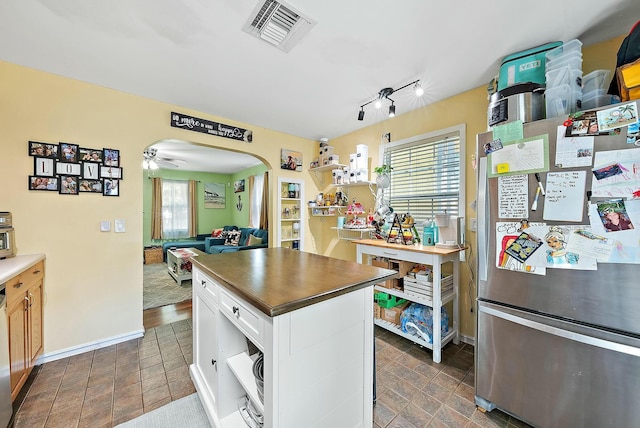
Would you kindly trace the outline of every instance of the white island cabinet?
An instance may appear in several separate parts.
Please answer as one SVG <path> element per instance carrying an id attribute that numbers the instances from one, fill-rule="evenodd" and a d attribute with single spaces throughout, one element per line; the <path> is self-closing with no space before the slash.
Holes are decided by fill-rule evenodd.
<path id="1" fill-rule="evenodd" d="M 201 256 L 192 259 L 194 268 L 193 297 L 194 361 L 190 369 L 197 391 L 212 425 L 219 428 L 246 426 L 238 405 L 247 397 L 263 415 L 265 428 L 336 427 L 371 427 L 373 423 L 373 284 L 396 275 L 393 271 L 284 248 L 271 248 Z M 252 368 L 260 352 L 264 354 L 264 405 L 260 399 Z"/>

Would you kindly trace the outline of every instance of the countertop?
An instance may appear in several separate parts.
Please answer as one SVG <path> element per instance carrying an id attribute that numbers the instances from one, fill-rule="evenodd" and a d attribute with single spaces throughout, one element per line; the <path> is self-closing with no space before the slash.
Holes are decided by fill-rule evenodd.
<path id="1" fill-rule="evenodd" d="M 17 255 L 13 257 L 0 260 L 0 283 L 3 283 L 39 262 L 45 259 L 45 254 L 28 254 L 26 255 Z"/>
<path id="2" fill-rule="evenodd" d="M 397 276 L 395 271 L 286 248 L 264 248 L 229 253 L 200 255 L 191 258 L 192 263 L 203 270 L 235 294 L 243 298 L 267 315 L 273 317 L 341 295 L 385 280 Z"/>
<path id="3" fill-rule="evenodd" d="M 421 244 L 403 245 L 404 244 L 389 243 L 381 239 L 362 239 L 360 240 L 353 240 L 352 243 L 379 247 L 397 250 L 402 250 L 416 252 L 439 255 L 448 255 L 457 253 L 465 250 L 466 248 L 463 244 L 454 248 L 448 248 L 433 246 L 425 246 Z"/>

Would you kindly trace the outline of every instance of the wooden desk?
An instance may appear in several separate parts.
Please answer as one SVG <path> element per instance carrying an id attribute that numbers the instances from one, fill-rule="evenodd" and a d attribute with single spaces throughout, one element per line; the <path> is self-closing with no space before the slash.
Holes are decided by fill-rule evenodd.
<path id="1" fill-rule="evenodd" d="M 449 342 L 458 343 L 459 301 L 459 252 L 464 250 L 464 247 L 453 249 L 443 248 L 432 246 L 392 244 L 383 240 L 369 239 L 352 241 L 357 245 L 357 259 L 358 263 L 370 264 L 370 257 L 375 256 L 420 264 L 431 265 L 433 274 L 433 298 L 429 299 L 411 296 L 399 290 L 385 288 L 377 285 L 374 289 L 434 308 L 433 309 L 433 326 L 432 343 L 429 343 L 419 336 L 404 332 L 400 327 L 392 323 L 378 319 L 374 320 L 375 324 L 392 332 L 430 349 L 433 351 L 433 361 L 439 363 L 441 359 L 441 348 Z M 441 306 L 452 301 L 453 303 L 453 312 L 452 316 L 453 326 L 451 330 L 445 337 L 441 337 L 440 325 L 441 321 Z M 442 267 L 443 263 L 452 263 L 453 273 L 453 291 L 442 294 L 441 281 Z"/>
<path id="2" fill-rule="evenodd" d="M 219 428 L 246 426 L 238 410 L 238 401 L 247 395 L 263 415 L 265 428 L 334 427 L 373 427 L 373 284 L 395 276 L 394 271 L 285 248 L 267 248 L 219 254 L 209 254 L 191 258 L 193 265 L 193 346 L 194 361 L 190 368 L 191 375 L 206 412 L 213 426 Z M 251 351 L 248 341 L 264 354 L 264 404 L 260 399 L 251 367 L 258 354 Z"/>

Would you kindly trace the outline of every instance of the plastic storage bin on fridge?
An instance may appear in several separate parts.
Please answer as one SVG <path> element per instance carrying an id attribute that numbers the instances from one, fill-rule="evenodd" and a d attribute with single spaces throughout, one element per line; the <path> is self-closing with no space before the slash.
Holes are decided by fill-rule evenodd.
<path id="1" fill-rule="evenodd" d="M 498 81 L 498 89 L 499 91 L 516 84 L 530 82 L 545 85 L 545 73 L 546 61 L 545 56 L 547 52 L 562 45 L 561 41 L 549 43 L 509 55 L 504 58 L 501 66 Z"/>

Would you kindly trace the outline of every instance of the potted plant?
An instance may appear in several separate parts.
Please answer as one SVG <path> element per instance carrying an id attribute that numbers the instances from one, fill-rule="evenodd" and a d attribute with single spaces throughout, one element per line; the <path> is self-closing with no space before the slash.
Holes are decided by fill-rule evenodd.
<path id="1" fill-rule="evenodd" d="M 377 174 L 376 183 L 379 188 L 386 188 L 390 186 L 390 174 L 393 169 L 391 165 L 384 164 L 374 168 L 374 172 Z"/>

